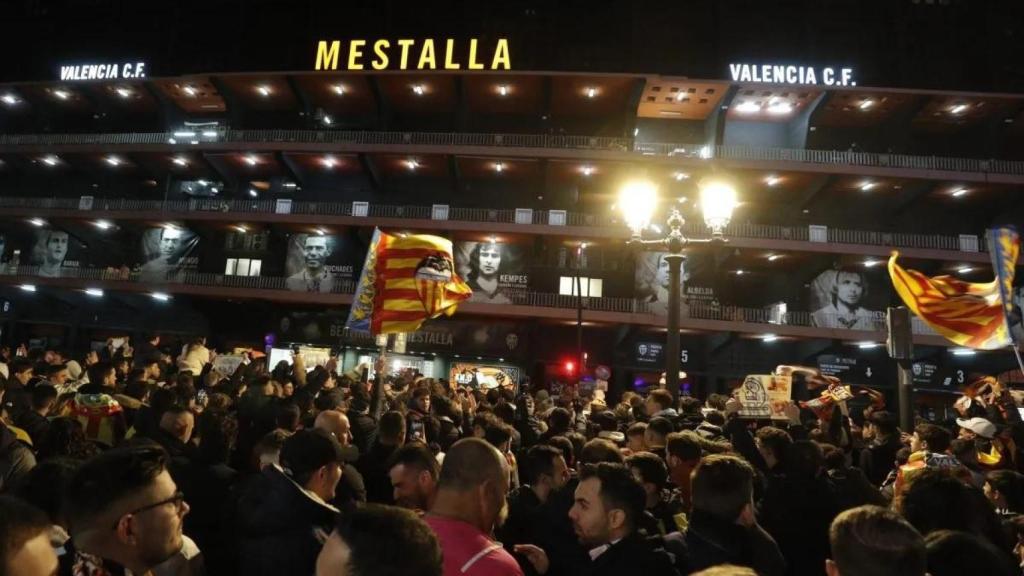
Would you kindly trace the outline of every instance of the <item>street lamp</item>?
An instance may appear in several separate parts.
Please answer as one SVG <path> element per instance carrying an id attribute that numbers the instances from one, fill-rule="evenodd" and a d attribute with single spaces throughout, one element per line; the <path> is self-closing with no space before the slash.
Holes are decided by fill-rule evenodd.
<path id="1" fill-rule="evenodd" d="M 688 238 L 682 231 L 685 221 L 677 207 L 672 206 L 667 222 L 669 229 L 667 236 L 656 240 L 642 240 L 642 231 L 649 226 L 658 201 L 656 185 L 648 181 L 632 181 L 625 184 L 620 191 L 618 203 L 632 234 L 628 243 L 632 246 L 655 246 L 664 248 L 670 253 L 664 257 L 669 266 L 669 290 L 665 385 L 678 405 L 679 389 L 680 349 L 679 337 L 681 288 L 681 269 L 685 256 L 681 253 L 687 245 L 698 243 L 725 242 L 724 231 L 730 220 L 736 204 L 736 190 L 726 179 L 710 178 L 700 181 L 700 202 L 705 224 L 712 233 L 709 238 Z"/>

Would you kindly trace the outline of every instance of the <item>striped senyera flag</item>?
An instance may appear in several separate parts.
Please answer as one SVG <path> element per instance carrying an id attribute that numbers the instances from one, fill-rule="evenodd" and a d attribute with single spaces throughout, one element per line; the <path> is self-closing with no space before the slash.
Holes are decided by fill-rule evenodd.
<path id="1" fill-rule="evenodd" d="M 350 315 L 349 326 L 357 330 L 368 331 L 375 335 L 416 331 L 426 319 L 454 313 L 458 303 L 470 297 L 473 291 L 454 271 L 451 240 L 431 235 L 394 235 L 375 230 Z"/>
<path id="2" fill-rule="evenodd" d="M 917 271 L 904 269 L 897 264 L 898 252 L 893 252 L 887 265 L 895 289 L 909 309 L 941 335 L 959 346 L 988 350 L 1001 348 L 1012 344 L 1006 316 L 1006 305 L 1019 251 L 1019 239 L 1012 229 L 992 230 L 990 246 L 997 278 L 989 283 L 969 283 L 947 275 L 928 277 Z"/>

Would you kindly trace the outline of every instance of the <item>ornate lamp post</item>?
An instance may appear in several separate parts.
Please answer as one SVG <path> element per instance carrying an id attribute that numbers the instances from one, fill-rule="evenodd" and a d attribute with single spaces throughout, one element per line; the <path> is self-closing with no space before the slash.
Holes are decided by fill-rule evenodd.
<path id="1" fill-rule="evenodd" d="M 650 225 L 652 216 L 658 202 L 657 188 L 650 181 L 635 181 L 625 184 L 620 190 L 619 205 L 632 234 L 629 246 L 653 246 L 665 249 L 669 253 L 664 257 L 669 266 L 669 292 L 666 352 L 666 387 L 678 405 L 679 388 L 680 352 L 679 333 L 681 298 L 681 268 L 685 258 L 681 251 L 689 244 L 717 242 L 725 242 L 724 231 L 731 218 L 736 202 L 736 192 L 734 187 L 723 179 L 706 179 L 700 182 L 700 202 L 705 224 L 711 232 L 711 236 L 706 238 L 688 238 L 682 231 L 685 221 L 678 209 L 672 206 L 667 222 L 670 231 L 663 239 L 642 240 L 642 231 Z"/>

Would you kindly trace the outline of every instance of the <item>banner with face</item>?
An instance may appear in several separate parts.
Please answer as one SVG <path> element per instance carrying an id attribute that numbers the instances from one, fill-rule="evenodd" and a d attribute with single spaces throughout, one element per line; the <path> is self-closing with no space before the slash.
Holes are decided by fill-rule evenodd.
<path id="1" fill-rule="evenodd" d="M 341 236 L 308 234 L 296 234 L 289 238 L 285 269 L 287 279 L 286 284 L 289 290 L 307 292 L 331 293 L 341 281 L 351 281 L 353 277 L 354 267 L 347 251 L 343 250 L 344 244 Z"/>
<path id="2" fill-rule="evenodd" d="M 635 265 L 634 288 L 637 299 L 646 304 L 649 311 L 659 316 L 667 316 L 669 293 L 669 263 L 666 257 L 668 252 L 645 252 L 637 256 Z M 718 302 L 714 286 L 714 278 L 711 272 L 711 262 L 706 259 L 697 259 L 691 255 L 681 265 L 680 279 L 681 287 L 681 314 L 685 318 L 690 306 L 717 306 Z"/>
<path id="3" fill-rule="evenodd" d="M 56 278 L 66 274 L 65 268 L 77 268 L 82 254 L 81 244 L 70 236 L 66 231 L 53 228 L 44 228 L 35 232 L 29 258 L 30 265 L 39 267 L 38 276 Z"/>
<path id="4" fill-rule="evenodd" d="M 886 294 L 881 287 L 885 286 L 885 281 L 881 274 L 869 274 L 863 270 L 851 269 L 827 270 L 818 275 L 811 283 L 810 303 L 812 314 L 812 324 L 818 327 L 877 331 L 884 329 L 885 317 L 883 310 L 886 305 Z M 873 284 L 876 290 L 868 290 Z"/>
<path id="5" fill-rule="evenodd" d="M 140 278 L 144 281 L 159 282 L 167 278 L 167 274 L 185 270 L 196 270 L 198 266 L 198 255 L 199 237 L 191 230 L 175 227 L 149 228 L 144 231 L 141 240 L 141 257 Z"/>
<path id="6" fill-rule="evenodd" d="M 460 277 L 464 278 L 474 292 L 469 302 L 511 303 L 514 296 L 527 290 L 529 277 L 525 269 L 524 248 L 518 245 L 496 242 L 460 242 L 455 245 L 455 258 L 456 270 Z"/>

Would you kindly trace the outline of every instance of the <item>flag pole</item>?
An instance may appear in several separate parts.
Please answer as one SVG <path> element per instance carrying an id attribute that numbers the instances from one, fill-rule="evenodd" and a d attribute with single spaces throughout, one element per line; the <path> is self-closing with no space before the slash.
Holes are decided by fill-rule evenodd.
<path id="1" fill-rule="evenodd" d="M 1018 364 L 1018 366 L 1021 372 L 1022 376 L 1024 376 L 1024 361 L 1023 361 L 1019 350 L 1016 343 L 1011 343 L 1010 347 L 1013 351 Z"/>

